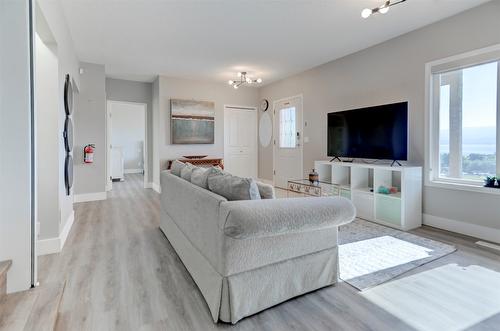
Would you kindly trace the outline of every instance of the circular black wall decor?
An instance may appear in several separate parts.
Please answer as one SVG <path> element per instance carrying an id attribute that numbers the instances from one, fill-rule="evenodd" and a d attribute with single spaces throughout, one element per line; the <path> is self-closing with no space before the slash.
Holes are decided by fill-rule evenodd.
<path id="1" fill-rule="evenodd" d="M 67 195 L 70 195 L 71 190 L 73 183 L 73 159 L 71 155 L 67 154 L 65 161 L 65 183 L 66 191 Z"/>
<path id="2" fill-rule="evenodd" d="M 73 147 L 73 126 L 72 121 L 70 117 L 66 117 L 64 126 L 64 130 L 63 135 L 64 139 L 65 151 L 68 153 L 72 151 Z"/>
<path id="3" fill-rule="evenodd" d="M 71 115 L 73 110 L 73 90 L 70 77 L 68 73 L 65 78 L 64 93 L 64 106 L 66 114 L 67 115 Z"/>

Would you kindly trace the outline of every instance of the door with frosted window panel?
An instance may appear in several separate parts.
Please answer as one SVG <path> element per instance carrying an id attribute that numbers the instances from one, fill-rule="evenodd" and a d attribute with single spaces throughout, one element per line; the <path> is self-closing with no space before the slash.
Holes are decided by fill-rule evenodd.
<path id="1" fill-rule="evenodd" d="M 274 182 L 275 186 L 282 188 L 286 188 L 288 179 L 301 179 L 303 175 L 302 144 L 302 101 L 300 97 L 296 97 L 278 102 L 275 106 L 274 113 Z"/>

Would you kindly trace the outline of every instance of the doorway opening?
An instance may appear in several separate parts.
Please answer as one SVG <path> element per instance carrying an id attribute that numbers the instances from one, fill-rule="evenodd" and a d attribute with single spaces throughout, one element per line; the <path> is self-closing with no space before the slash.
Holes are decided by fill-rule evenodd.
<path id="1" fill-rule="evenodd" d="M 273 126 L 273 182 L 275 187 L 286 189 L 288 180 L 293 179 L 299 179 L 303 178 L 303 141 L 302 137 L 303 129 L 303 99 L 301 95 L 275 101 L 273 115 L 274 115 Z"/>
<path id="2" fill-rule="evenodd" d="M 111 190 L 114 182 L 126 180 L 127 176 L 143 176 L 144 187 L 148 187 L 147 178 L 148 178 L 147 131 L 147 104 L 141 103 L 107 100 L 107 139 L 108 143 L 107 154 L 107 191 Z"/>

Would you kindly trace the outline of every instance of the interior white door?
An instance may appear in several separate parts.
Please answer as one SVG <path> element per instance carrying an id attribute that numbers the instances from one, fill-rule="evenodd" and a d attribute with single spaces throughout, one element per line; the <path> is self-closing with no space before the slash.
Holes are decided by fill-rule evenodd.
<path id="1" fill-rule="evenodd" d="M 273 136 L 274 152 L 274 186 L 286 189 L 288 179 L 299 179 L 303 177 L 302 137 L 302 97 L 293 97 L 291 98 L 282 100 L 275 103 L 274 112 Z"/>
<path id="2" fill-rule="evenodd" d="M 237 107 L 226 106 L 224 110 L 224 166 L 226 171 L 238 176 L 256 178 L 257 176 L 258 153 L 257 144 L 257 111 L 255 108 Z"/>

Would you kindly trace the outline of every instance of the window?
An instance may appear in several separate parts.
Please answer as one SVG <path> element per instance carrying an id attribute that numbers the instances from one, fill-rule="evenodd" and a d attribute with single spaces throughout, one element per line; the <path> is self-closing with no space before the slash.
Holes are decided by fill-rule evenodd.
<path id="1" fill-rule="evenodd" d="M 279 148 L 296 148 L 296 111 L 295 107 L 286 108 L 280 109 L 280 127 Z"/>
<path id="2" fill-rule="evenodd" d="M 443 61 L 433 66 L 428 67 L 431 76 L 430 125 L 430 180 L 439 182 L 482 186 L 486 176 L 495 176 L 500 173 L 500 158 L 497 158 L 500 137 L 497 133 L 500 113 L 500 51 L 495 50 L 484 54 L 455 58 L 449 62 Z"/>

